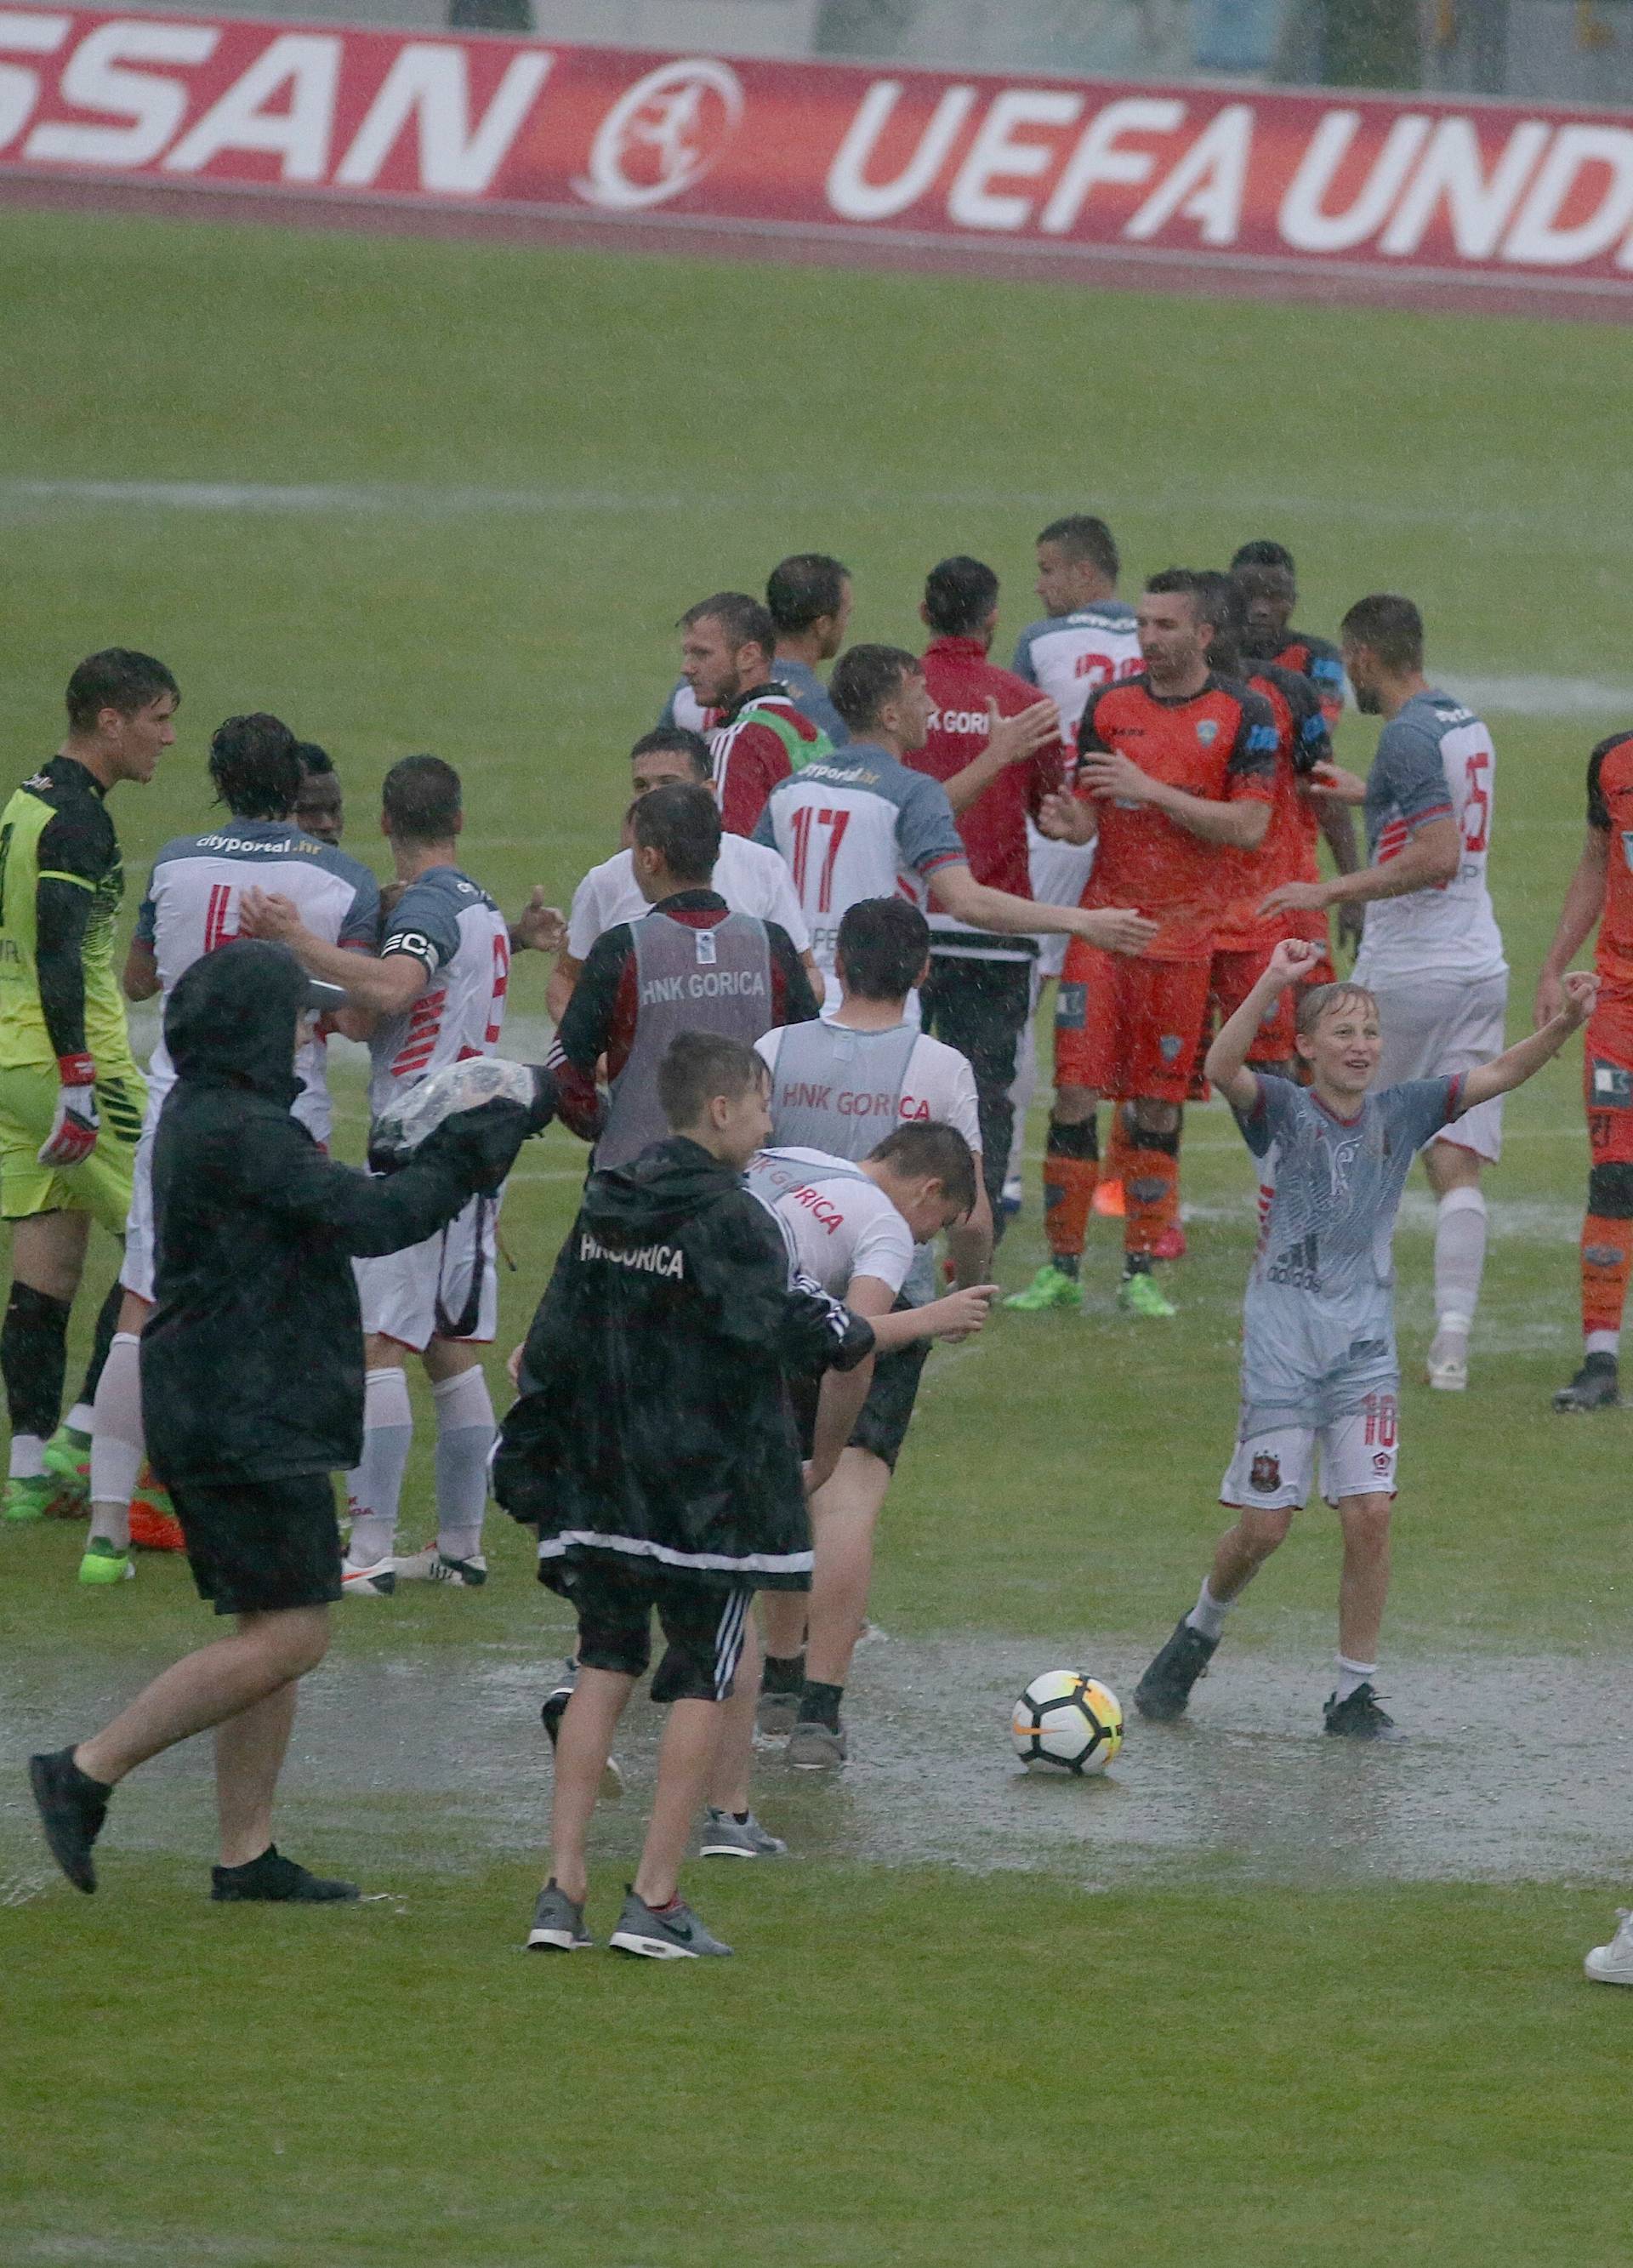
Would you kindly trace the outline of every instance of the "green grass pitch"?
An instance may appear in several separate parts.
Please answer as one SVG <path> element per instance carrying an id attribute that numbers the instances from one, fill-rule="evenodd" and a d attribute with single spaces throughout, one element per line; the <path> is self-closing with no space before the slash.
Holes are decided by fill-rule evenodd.
<path id="1" fill-rule="evenodd" d="M 93 1904 L 52 1876 L 36 1845 L 18 1769 L 209 1629 L 178 1566 L 149 1562 L 125 1591 L 77 1592 L 73 1530 L 0 1535 L 0 2262 L 458 2268 L 1022 2265 L 1070 2253 L 1146 2268 L 1613 2262 L 1625 2257 L 1625 1998 L 1583 1985 L 1577 1962 L 1617 1902 L 1629 1726 L 1614 1706 L 1629 1597 L 1625 1416 L 1565 1426 L 1547 1401 L 1577 1361 L 1574 1249 L 1585 1160 L 1573 1058 L 1512 1105 L 1473 1388 L 1455 1400 L 1412 1382 L 1429 1326 L 1427 1212 L 1409 1204 L 1401 1235 L 1403 1485 L 1386 1683 L 1418 1738 L 1377 1778 L 1337 1770 L 1313 1733 L 1331 1648 L 1335 1537 L 1313 1513 L 1237 1617 L 1188 1749 L 1136 1729 L 1107 1787 L 1016 1789 L 1004 1765 L 1004 1683 L 1079 1657 L 1121 1685 L 1195 1593 L 1234 1418 L 1235 1320 L 1252 1231 L 1247 1162 L 1218 1111 L 1192 1114 L 1183 1174 L 1193 1218 L 1175 1325 L 1141 1331 L 1111 1312 L 1114 1255 L 1097 1231 L 1085 1319 L 1002 1317 L 977 1345 L 937 1355 L 886 1521 L 875 1610 L 894 1641 L 859 1658 L 856 1765 L 844 1788 L 761 1790 L 801 1858 L 694 1881 L 705 1914 L 740 1950 L 725 1973 L 519 1956 L 548 1800 L 534 1712 L 566 1629 L 499 1514 L 488 1590 L 347 1610 L 296 1733 L 285 1840 L 385 1896 L 342 1914 L 246 1914 L 208 1906 L 208 1752 L 169 1758 L 121 1794 Z M 1295 549 L 1313 630 L 1366 588 L 1405 588 L 1425 606 L 1437 674 L 1498 696 L 1494 886 L 1512 961 L 1515 1030 L 1582 831 L 1582 772 L 1626 666 L 1629 384 L 1621 331 L 12 214 L 0 239 L 0 674 L 11 777 L 55 745 L 66 669 L 92 646 L 128 641 L 163 654 L 184 685 L 180 743 L 152 790 L 117 800 L 133 892 L 163 839 L 202 822 L 207 733 L 228 711 L 269 707 L 334 750 L 349 791 L 349 847 L 378 859 L 371 792 L 387 762 L 430 746 L 466 774 L 469 866 L 509 902 L 538 880 L 559 900 L 614 840 L 629 745 L 672 681 L 675 615 L 797 548 L 835 550 L 856 572 L 857 636 L 915 641 L 918 578 L 954 549 L 989 558 L 1004 581 L 1004 638 L 1031 617 L 1031 537 L 1060 510 L 1103 509 L 1136 577 L 1273 534 Z M 557 1130 L 530 1152 L 507 1204 L 504 1346 L 520 1333 L 570 1214 L 583 1151 Z M 636 1831 L 651 1713 L 636 1705 L 633 1802 L 607 1817 L 593 1923 L 606 1926 Z M 1577 1842 L 1506 1830 L 1568 1734 Z M 1493 1829 L 1466 1845 L 1420 1793 L 1487 1770 Z M 1040 1257 L 1035 1171 L 1001 1272 L 1018 1284 Z M 542 1014 L 542 965 L 519 963 L 512 1012 Z M 407 1545 L 430 1498 L 423 1451 L 409 1479 Z M 1350 717 L 1338 753 L 1364 765 L 1372 730 Z"/>

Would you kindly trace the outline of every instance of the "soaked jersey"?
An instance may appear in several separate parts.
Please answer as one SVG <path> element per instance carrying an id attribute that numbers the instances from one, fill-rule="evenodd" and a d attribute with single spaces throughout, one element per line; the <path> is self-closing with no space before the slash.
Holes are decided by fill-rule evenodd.
<path id="1" fill-rule="evenodd" d="M 507 921 L 489 897 L 455 867 L 431 868 L 407 886 L 382 927 L 380 958 L 405 953 L 421 961 L 428 974 L 428 986 L 401 1015 L 380 1023 L 371 1038 L 370 1110 L 377 1117 L 422 1079 L 455 1062 L 493 1052 L 501 1035 L 511 962 Z"/>
<path id="2" fill-rule="evenodd" d="M 1291 628 L 1284 630 L 1276 650 L 1269 658 L 1275 666 L 1306 677 L 1315 688 L 1329 727 L 1341 716 L 1344 703 L 1345 677 L 1340 650 L 1329 641 Z"/>
<path id="3" fill-rule="evenodd" d="M 1064 733 L 1071 735 L 1091 696 L 1107 684 L 1142 674 L 1144 667 L 1133 608 L 1110 598 L 1094 606 L 1030 624 L 1020 635 L 1011 667 L 1015 674 L 1056 701 Z"/>
<path id="4" fill-rule="evenodd" d="M 773 790 L 753 838 L 776 849 L 787 863 L 811 937 L 813 958 L 827 979 L 834 977 L 838 927 L 847 908 L 861 900 L 901 895 L 924 909 L 929 882 L 943 866 L 967 864 L 967 853 L 943 787 L 874 744 L 856 740 L 800 770 Z"/>
<path id="5" fill-rule="evenodd" d="M 832 1296 L 842 1300 L 854 1278 L 864 1275 L 883 1282 L 894 1295 L 900 1293 L 911 1269 L 916 1247 L 905 1219 L 894 1204 L 857 1165 L 812 1148 L 789 1147 L 763 1150 L 752 1160 L 745 1178 L 747 1189 L 769 1208 L 782 1232 L 792 1270 L 810 1278 Z"/>
<path id="6" fill-rule="evenodd" d="M 1367 903 L 1364 939 L 1355 968 L 1356 982 L 1374 988 L 1402 984 L 1420 976 L 1461 982 L 1506 975 L 1506 963 L 1488 887 L 1487 871 L 1493 804 L 1495 752 L 1484 723 L 1448 694 L 1431 689 L 1412 696 L 1383 729 L 1368 777 L 1364 809 L 1370 858 L 1379 866 L 1400 856 L 1418 829 L 1431 820 L 1453 818 L 1462 840 L 1458 874 L 1443 885 Z"/>
<path id="7" fill-rule="evenodd" d="M 1393 1233 L 1405 1180 L 1418 1151 L 1460 1113 L 1461 1076 L 1409 1081 L 1367 1095 L 1352 1120 L 1337 1117 L 1308 1088 L 1260 1071 L 1256 1107 L 1237 1122 L 1259 1168 L 1259 1237 L 1243 1310 L 1242 1403 L 1255 1422 L 1243 1431 L 1273 1430 L 1272 1421 L 1318 1427 L 1365 1405 L 1368 1394 L 1395 1390 L 1399 1376 L 1393 1322 Z"/>
<path id="8" fill-rule="evenodd" d="M 707 736 L 712 757 L 714 786 L 724 831 L 751 836 L 772 789 L 782 780 L 831 751 L 831 742 L 778 682 L 758 685 L 735 703 Z"/>
<path id="9" fill-rule="evenodd" d="M 125 892 L 122 858 L 101 787 L 84 763 L 59 754 L 19 786 L 0 814 L 0 1069 L 55 1066 L 60 1050 L 48 1029 L 40 992 L 36 924 L 38 886 L 43 878 L 63 882 L 89 894 L 90 916 L 78 954 L 84 981 L 83 1046 L 102 1075 L 136 1071 L 127 1030 L 125 1005 L 114 968 L 114 928 Z"/>
<path id="10" fill-rule="evenodd" d="M 1613 734 L 1593 749 L 1588 770 L 1588 825 L 1608 835 L 1605 893 L 1598 932 L 1595 965 L 1605 980 L 1621 986 L 1633 986 L 1633 732 Z"/>
<path id="11" fill-rule="evenodd" d="M 1271 817 L 1263 843 L 1256 851 L 1224 854 L 1236 878 L 1215 936 L 1215 951 L 1254 951 L 1284 935 L 1307 938 L 1326 946 L 1329 939 L 1324 913 L 1286 914 L 1265 922 L 1257 912 L 1267 894 L 1284 882 L 1316 880 L 1318 822 L 1305 785 L 1317 763 L 1332 761 L 1331 744 L 1319 696 L 1308 679 L 1269 665 L 1254 664 L 1247 682 L 1265 699 L 1276 724 L 1277 740 Z"/>
<path id="12" fill-rule="evenodd" d="M 1200 692 L 1177 700 L 1155 696 L 1144 676 L 1103 688 L 1090 699 L 1078 727 L 1078 753 L 1114 750 L 1149 775 L 1197 798 L 1220 801 L 1275 802 L 1277 729 L 1263 697 L 1234 680 L 1210 674 Z M 1099 828 L 1095 865 L 1082 901 L 1085 907 L 1128 907 L 1159 921 L 1161 927 L 1144 954 L 1159 959 L 1203 959 L 1212 952 L 1215 929 L 1240 872 L 1235 858 L 1222 846 L 1203 841 L 1148 804 L 1096 800 Z"/>
<path id="13" fill-rule="evenodd" d="M 380 895 L 376 878 L 359 861 L 302 833 L 291 821 L 232 818 L 204 834 L 175 839 L 159 851 L 137 918 L 136 939 L 152 951 L 165 1001 L 188 967 L 239 934 L 239 909 L 244 889 L 254 887 L 284 895 L 295 903 L 305 928 L 325 941 L 372 952 L 379 934 Z M 332 1121 L 323 1042 L 315 1039 L 298 1052 L 295 1069 L 302 1088 L 293 1112 L 320 1142 L 327 1142 Z M 153 1124 L 175 1074 L 162 1035 L 150 1061 L 148 1123 Z"/>

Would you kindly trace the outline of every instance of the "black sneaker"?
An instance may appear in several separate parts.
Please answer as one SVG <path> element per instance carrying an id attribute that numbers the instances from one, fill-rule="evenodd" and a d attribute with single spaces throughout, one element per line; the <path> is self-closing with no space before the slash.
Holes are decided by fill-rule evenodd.
<path id="1" fill-rule="evenodd" d="M 94 1893 L 98 1883 L 91 1850 L 105 1819 L 110 1791 L 79 1771 L 74 1763 L 72 1747 L 57 1752 L 36 1754 L 29 1759 L 29 1778 L 45 1837 L 54 1858 L 70 1881 L 83 1893 Z"/>
<path id="2" fill-rule="evenodd" d="M 1160 1722 L 1173 1721 L 1184 1713 L 1193 1685 L 1205 1674 L 1218 1641 L 1208 1638 L 1183 1619 L 1146 1669 L 1134 1692 L 1135 1705 L 1144 1718 Z"/>
<path id="3" fill-rule="evenodd" d="M 1619 1405 L 1618 1358 L 1609 1353 L 1587 1354 L 1582 1366 L 1568 1386 L 1556 1390 L 1553 1397 L 1553 1409 L 1561 1414 L 1580 1413 Z"/>
<path id="4" fill-rule="evenodd" d="M 358 1886 L 349 1882 L 316 1877 L 302 1866 L 280 1854 L 274 1845 L 253 1861 L 236 1867 L 212 1867 L 211 1899 L 216 1902 L 326 1903 L 357 1901 L 361 1895 Z"/>
<path id="5" fill-rule="evenodd" d="M 1399 1740 L 1405 1737 L 1395 1726 L 1394 1721 L 1379 1705 L 1379 1699 L 1370 1682 L 1363 1682 L 1342 1702 L 1333 1694 L 1324 1705 L 1324 1731 L 1329 1734 L 1365 1740 Z"/>

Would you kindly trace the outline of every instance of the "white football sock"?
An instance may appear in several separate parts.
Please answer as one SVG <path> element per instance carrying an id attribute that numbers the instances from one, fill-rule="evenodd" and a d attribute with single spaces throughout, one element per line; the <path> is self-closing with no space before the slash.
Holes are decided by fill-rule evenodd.
<path id="1" fill-rule="evenodd" d="M 1338 1675 L 1335 1697 L 1340 1704 L 1351 1696 L 1359 1686 L 1371 1681 L 1376 1675 L 1378 1664 L 1354 1661 L 1340 1653 L 1337 1658 Z"/>
<path id="2" fill-rule="evenodd" d="M 1226 1617 L 1233 1601 L 1220 1601 L 1212 1594 L 1208 1580 L 1204 1579 L 1196 1605 L 1186 1617 L 1187 1625 L 1205 1638 L 1217 1642 L 1222 1635 Z"/>
<path id="3" fill-rule="evenodd" d="M 488 1487 L 488 1462 L 497 1431 L 485 1373 L 476 1367 L 436 1383 L 431 1389 L 437 1420 L 436 1472 L 438 1550 L 449 1559 L 469 1559 L 480 1553 Z"/>
<path id="4" fill-rule="evenodd" d="M 121 1550 L 129 1548 L 129 1503 L 139 1478 L 145 1453 L 142 1415 L 138 1335 L 117 1331 L 112 1341 L 97 1391 L 92 1442 L 90 1490 L 92 1504 L 91 1538 L 106 1540 Z"/>
<path id="5" fill-rule="evenodd" d="M 66 1429 L 88 1436 L 93 1432 L 94 1418 L 92 1407 L 82 1402 L 75 1404 L 63 1422 Z"/>
<path id="6" fill-rule="evenodd" d="M 1606 1354 L 1615 1359 L 1619 1355 L 1620 1329 L 1602 1329 L 1589 1330 L 1585 1335 L 1585 1354 Z"/>
<path id="7" fill-rule="evenodd" d="M 42 1436 L 17 1432 L 11 1440 L 8 1474 L 10 1478 L 29 1478 L 44 1476 L 43 1453 L 45 1443 Z"/>
<path id="8" fill-rule="evenodd" d="M 412 1441 L 412 1415 L 405 1371 L 399 1367 L 369 1371 L 365 1384 L 364 1442 L 362 1463 L 348 1477 L 348 1498 L 353 1522 L 347 1556 L 354 1566 L 371 1566 L 390 1555 L 394 1546 L 401 1490 Z"/>
<path id="9" fill-rule="evenodd" d="M 1477 1307 L 1485 1258 L 1488 1224 L 1486 1201 L 1478 1187 L 1458 1187 L 1442 1196 L 1437 1207 L 1435 1251 L 1435 1298 L 1438 1335 L 1467 1340 Z"/>

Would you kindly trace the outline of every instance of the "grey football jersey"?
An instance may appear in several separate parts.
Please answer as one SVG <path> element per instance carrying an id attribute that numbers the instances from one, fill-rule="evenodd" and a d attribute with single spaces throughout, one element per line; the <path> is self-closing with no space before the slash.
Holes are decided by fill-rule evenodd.
<path id="1" fill-rule="evenodd" d="M 1408 1082 L 1370 1094 L 1352 1121 L 1335 1116 L 1313 1093 L 1286 1079 L 1258 1073 L 1258 1104 L 1237 1123 L 1260 1168 L 1260 1236 L 1244 1304 L 1242 1403 L 1266 1430 L 1276 1424 L 1320 1426 L 1363 1404 L 1367 1395 L 1399 1384 L 1393 1314 L 1393 1233 L 1406 1178 L 1417 1151 L 1460 1113 L 1462 1079 L 1456 1076 Z"/>

